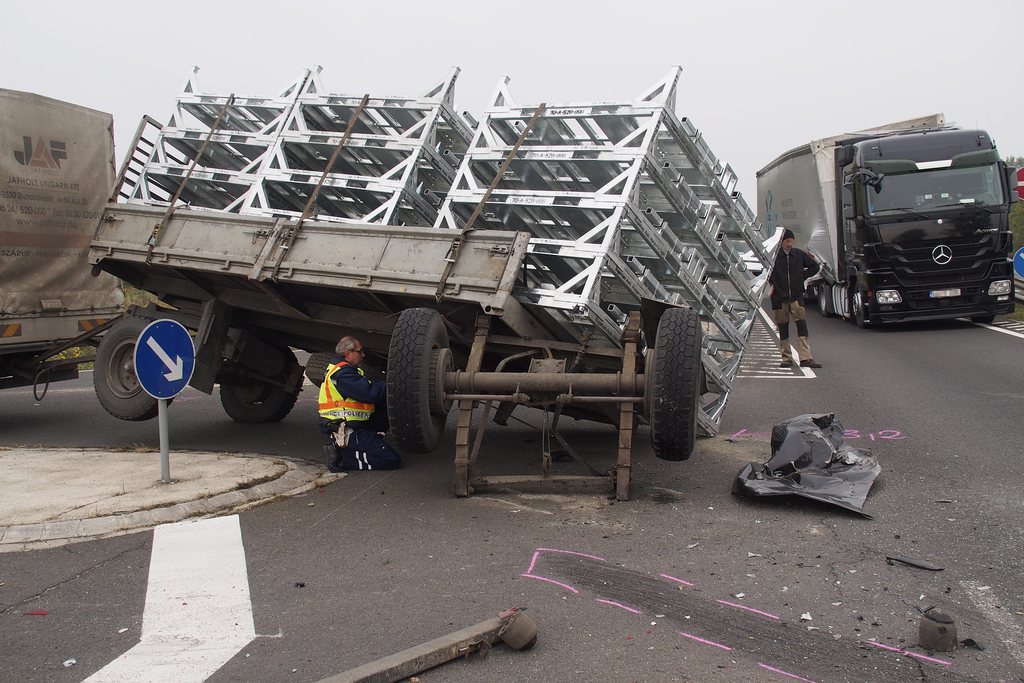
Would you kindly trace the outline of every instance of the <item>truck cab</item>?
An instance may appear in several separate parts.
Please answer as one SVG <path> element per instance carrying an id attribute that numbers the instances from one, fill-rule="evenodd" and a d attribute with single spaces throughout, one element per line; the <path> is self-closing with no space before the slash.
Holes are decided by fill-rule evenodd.
<path id="1" fill-rule="evenodd" d="M 1012 200 L 1007 169 L 987 132 L 978 130 L 941 129 L 848 140 L 836 152 L 836 179 L 842 179 L 840 210 L 851 318 L 861 326 L 884 322 L 962 317 L 990 323 L 996 315 L 1013 311 L 1012 238 L 1008 225 L 1008 209 Z"/>

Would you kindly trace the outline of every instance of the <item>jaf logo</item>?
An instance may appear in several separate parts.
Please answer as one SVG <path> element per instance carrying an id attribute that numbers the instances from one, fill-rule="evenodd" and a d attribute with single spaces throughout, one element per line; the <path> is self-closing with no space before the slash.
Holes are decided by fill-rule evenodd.
<path id="1" fill-rule="evenodd" d="M 60 161 L 67 159 L 66 143 L 62 141 L 50 140 L 48 146 L 41 137 L 34 142 L 31 137 L 23 136 L 23 149 L 14 151 L 15 159 L 20 165 L 39 168 L 60 169 Z"/>

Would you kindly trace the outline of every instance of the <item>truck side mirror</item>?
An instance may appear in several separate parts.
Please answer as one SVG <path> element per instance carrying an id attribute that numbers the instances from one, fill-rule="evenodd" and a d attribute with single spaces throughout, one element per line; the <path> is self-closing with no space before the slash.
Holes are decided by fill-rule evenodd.
<path id="1" fill-rule="evenodd" d="M 1018 168 L 1006 167 L 1005 170 L 1007 182 L 1007 186 L 1009 191 L 1009 201 L 1011 204 L 1021 200 L 1021 196 L 1017 190 L 1018 184 Z"/>

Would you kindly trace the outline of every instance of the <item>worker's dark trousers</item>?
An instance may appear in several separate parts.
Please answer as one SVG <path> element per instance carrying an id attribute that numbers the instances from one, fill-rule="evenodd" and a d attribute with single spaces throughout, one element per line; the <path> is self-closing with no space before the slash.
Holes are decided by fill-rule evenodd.
<path id="1" fill-rule="evenodd" d="M 781 308 L 772 310 L 778 328 L 780 341 L 780 351 L 784 362 L 792 362 L 791 345 L 789 341 L 789 319 L 791 315 L 795 322 L 798 335 L 797 351 L 800 361 L 811 360 L 813 357 L 810 349 L 808 327 L 805 317 L 806 313 L 804 306 L 798 301 L 781 302 Z"/>
<path id="2" fill-rule="evenodd" d="M 327 449 L 333 449 L 335 459 L 330 463 L 332 471 L 343 470 L 385 470 L 398 468 L 401 464 L 400 456 L 384 439 L 381 435 L 369 429 L 356 430 L 349 436 L 348 445 L 344 448 L 340 448 L 335 444 L 333 434 L 327 434 Z"/>

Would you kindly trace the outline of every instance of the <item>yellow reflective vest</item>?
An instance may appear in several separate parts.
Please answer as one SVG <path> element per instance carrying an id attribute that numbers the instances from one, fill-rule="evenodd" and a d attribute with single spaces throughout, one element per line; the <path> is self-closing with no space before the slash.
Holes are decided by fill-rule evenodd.
<path id="1" fill-rule="evenodd" d="M 328 420 L 343 420 L 350 423 L 355 422 L 365 422 L 369 420 L 375 409 L 375 404 L 361 402 L 341 396 L 332 379 L 332 375 L 349 363 L 343 361 L 329 367 L 319 391 L 319 416 Z M 360 375 L 364 374 L 361 368 L 356 368 Z"/>

